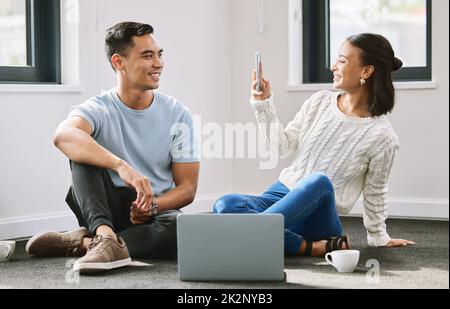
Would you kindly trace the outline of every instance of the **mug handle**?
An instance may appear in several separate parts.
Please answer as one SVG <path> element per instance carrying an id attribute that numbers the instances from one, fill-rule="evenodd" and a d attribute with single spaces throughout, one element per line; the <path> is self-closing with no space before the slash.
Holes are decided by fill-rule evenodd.
<path id="1" fill-rule="evenodd" d="M 1 254 L 4 256 L 4 260 L 9 260 L 13 253 L 13 245 L 9 244 L 8 244 L 2 248 L 6 250 L 2 250 Z"/>
<path id="2" fill-rule="evenodd" d="M 0 248 L 0 258 L 3 260 L 1 261 L 5 260 L 8 260 L 11 250 L 10 246 L 9 245 L 5 245 Z"/>
<path id="3" fill-rule="evenodd" d="M 325 258 L 326 261 L 330 264 L 334 266 L 334 265 L 331 258 L 331 253 L 329 252 L 330 253 L 326 253 Z"/>
<path id="4" fill-rule="evenodd" d="M 10 259 L 12 255 L 14 250 L 13 251 L 13 246 L 15 245 L 11 244 L 10 244 L 6 247 L 8 247 L 8 250 L 7 259 Z"/>

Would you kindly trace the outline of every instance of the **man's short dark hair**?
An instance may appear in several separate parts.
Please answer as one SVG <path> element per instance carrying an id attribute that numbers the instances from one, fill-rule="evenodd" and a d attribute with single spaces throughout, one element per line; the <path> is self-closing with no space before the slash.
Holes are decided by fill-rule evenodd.
<path id="1" fill-rule="evenodd" d="M 116 54 L 123 56 L 127 56 L 128 49 L 134 47 L 133 36 L 142 36 L 148 34 L 152 34 L 154 30 L 152 26 L 147 24 L 132 22 L 121 22 L 106 30 L 105 47 L 106 54 L 110 63 L 114 70 L 115 69 L 111 62 L 111 57 Z"/>

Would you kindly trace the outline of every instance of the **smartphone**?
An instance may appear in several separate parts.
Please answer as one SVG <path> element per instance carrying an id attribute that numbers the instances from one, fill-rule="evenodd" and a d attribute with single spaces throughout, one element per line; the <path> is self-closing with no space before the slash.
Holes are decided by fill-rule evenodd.
<path id="1" fill-rule="evenodd" d="M 256 77 L 256 90 L 260 92 L 262 91 L 261 83 L 262 73 L 262 68 L 261 53 L 257 51 L 255 54 L 255 59 Z"/>

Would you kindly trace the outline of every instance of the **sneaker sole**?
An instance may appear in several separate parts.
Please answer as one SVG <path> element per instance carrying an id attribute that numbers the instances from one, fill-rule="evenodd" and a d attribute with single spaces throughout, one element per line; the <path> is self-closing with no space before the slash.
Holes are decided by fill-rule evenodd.
<path id="1" fill-rule="evenodd" d="M 75 262 L 73 266 L 73 270 L 74 272 L 78 271 L 81 273 L 90 273 L 104 271 L 122 267 L 127 266 L 132 263 L 131 258 L 126 258 L 128 259 L 124 259 L 111 262 L 101 263 L 81 263 Z"/>
<path id="2" fill-rule="evenodd" d="M 32 247 L 35 243 L 36 239 L 37 239 L 42 236 L 49 233 L 54 233 L 54 231 L 44 231 L 36 234 L 28 240 L 28 241 L 25 248 L 26 252 L 30 255 L 37 255 L 29 252 L 31 251 L 29 250 L 37 249 Z M 78 231 L 82 231 L 84 230 L 89 231 L 84 227 L 80 227 L 80 228 L 62 233 L 60 234 L 72 233 L 70 232 Z M 39 252 L 38 255 L 39 257 Z"/>

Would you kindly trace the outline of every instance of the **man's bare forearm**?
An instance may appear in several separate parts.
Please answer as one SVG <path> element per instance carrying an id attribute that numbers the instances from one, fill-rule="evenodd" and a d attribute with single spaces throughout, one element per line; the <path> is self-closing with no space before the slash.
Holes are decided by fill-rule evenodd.
<path id="1" fill-rule="evenodd" d="M 122 160 L 97 143 L 89 134 L 77 128 L 65 126 L 67 127 L 60 127 L 55 134 L 54 142 L 55 146 L 59 149 L 71 160 L 75 162 L 106 168 L 117 171 L 121 165 L 126 163 Z"/>
<path id="2" fill-rule="evenodd" d="M 189 185 L 180 185 L 160 196 L 155 199 L 155 201 L 157 204 L 160 212 L 162 211 L 174 209 L 179 209 L 185 206 L 190 204 L 194 200 L 196 192 L 196 188 Z"/>

